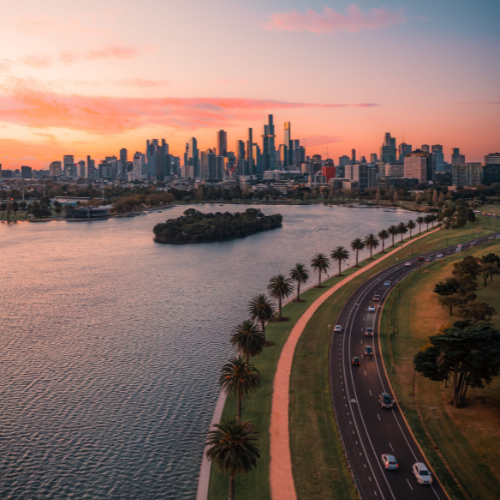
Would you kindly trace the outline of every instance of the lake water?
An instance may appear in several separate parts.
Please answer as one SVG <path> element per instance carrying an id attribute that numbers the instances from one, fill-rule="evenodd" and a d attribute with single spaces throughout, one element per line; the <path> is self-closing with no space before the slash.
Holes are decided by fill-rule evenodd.
<path id="1" fill-rule="evenodd" d="M 389 212 L 378 209 L 313 206 L 264 206 L 263 212 L 284 214 L 283 228 L 232 241 L 184 246 L 154 244 L 151 231 L 155 224 L 180 215 L 187 207 L 179 207 L 138 217 L 81 223 L 64 222 L 0 224 L 0 499 L 195 499 L 203 443 L 219 392 L 217 384 L 218 370 L 232 353 L 228 341 L 232 327 L 246 317 L 246 304 L 253 295 L 264 291 L 271 275 L 286 272 L 297 262 L 308 263 L 314 252 L 330 252 L 335 245 L 347 245 L 354 238 L 415 217 L 402 211 Z M 246 206 L 197 205 L 199 211 L 242 211 Z"/>

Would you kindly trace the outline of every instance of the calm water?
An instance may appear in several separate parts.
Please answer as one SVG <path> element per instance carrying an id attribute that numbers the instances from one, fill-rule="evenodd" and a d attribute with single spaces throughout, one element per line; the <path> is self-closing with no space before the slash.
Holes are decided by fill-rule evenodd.
<path id="1" fill-rule="evenodd" d="M 234 241 L 186 246 L 158 245 L 152 241 L 152 227 L 157 223 L 181 214 L 187 207 L 131 218 L 86 223 L 0 224 L 0 499 L 194 499 L 204 439 L 218 395 L 217 371 L 232 353 L 227 342 L 232 326 L 245 318 L 246 304 L 253 295 L 264 290 L 270 275 L 288 271 L 297 261 L 307 262 L 316 251 L 328 252 L 335 246 L 411 217 L 403 212 L 390 213 L 377 209 L 279 206 L 263 208 L 265 213 L 283 213 L 284 228 Z M 200 211 L 243 210 L 245 206 L 220 208 L 209 204 L 197 207 Z"/>

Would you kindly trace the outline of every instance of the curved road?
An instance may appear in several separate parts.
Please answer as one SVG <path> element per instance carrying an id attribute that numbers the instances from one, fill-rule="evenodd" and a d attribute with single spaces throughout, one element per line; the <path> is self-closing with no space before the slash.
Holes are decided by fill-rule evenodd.
<path id="1" fill-rule="evenodd" d="M 343 326 L 343 333 L 333 333 L 330 348 L 330 379 L 331 393 L 339 427 L 358 490 L 363 499 L 406 500 L 434 499 L 444 500 L 448 497 L 435 477 L 431 487 L 418 484 L 411 469 L 415 462 L 426 462 L 396 404 L 392 410 L 382 409 L 378 400 L 380 393 L 387 392 L 395 399 L 384 369 L 382 357 L 378 347 L 378 322 L 384 300 L 397 283 L 412 272 L 426 264 L 415 257 L 407 261 L 412 264 L 405 267 L 405 262 L 401 262 L 379 273 L 368 280 L 349 298 L 340 313 L 336 323 Z M 385 471 L 381 459 L 381 454 L 393 454 L 396 458 L 400 468 L 396 471 Z M 454 252 L 457 247 L 453 246 L 422 255 L 434 261 L 439 253 L 445 256 Z M 471 243 L 480 244 L 488 241 L 492 234 L 463 243 L 463 249 L 469 248 Z M 369 305 L 378 303 L 372 300 L 375 294 L 380 295 L 380 301 L 376 307 L 376 312 L 367 312 Z M 365 346 L 373 347 L 373 357 L 363 357 Z M 373 337 L 365 336 L 366 327 L 372 327 L 375 332 Z M 360 358 L 361 366 L 352 366 L 351 359 L 356 356 Z M 390 286 L 383 286 L 386 281 L 390 281 Z"/>

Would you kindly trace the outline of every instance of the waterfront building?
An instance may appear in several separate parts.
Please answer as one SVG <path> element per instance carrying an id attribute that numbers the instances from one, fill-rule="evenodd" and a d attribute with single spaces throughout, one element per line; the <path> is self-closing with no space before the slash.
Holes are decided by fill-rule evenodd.
<path id="1" fill-rule="evenodd" d="M 491 153 L 487 155 L 486 154 L 484 158 L 484 162 L 485 166 L 487 164 L 491 165 L 496 164 L 500 164 L 500 153 L 496 152 L 497 153 Z"/>
<path id="2" fill-rule="evenodd" d="M 396 138 L 391 137 L 390 133 L 386 133 L 385 136 L 384 141 L 381 147 L 380 153 L 381 161 L 387 163 L 395 163 L 397 159 L 396 156 Z"/>
<path id="3" fill-rule="evenodd" d="M 269 114 L 268 117 L 268 124 L 264 125 L 263 144 L 263 150 L 262 154 L 263 156 L 264 170 L 274 170 L 276 165 L 275 137 L 275 129 L 273 121 L 273 115 Z"/>
<path id="4" fill-rule="evenodd" d="M 452 166 L 455 165 L 465 164 L 465 155 L 460 154 L 460 152 L 459 148 L 452 148 L 452 163 L 451 161 Z"/>
<path id="5" fill-rule="evenodd" d="M 474 186 L 482 183 L 483 175 L 483 166 L 479 163 L 468 163 L 464 164 L 453 165 L 452 168 L 453 185 L 458 186 Z"/>
<path id="6" fill-rule="evenodd" d="M 226 157 L 227 153 L 227 132 L 223 130 L 221 130 L 217 132 L 217 144 L 216 151 L 218 155 Z"/>

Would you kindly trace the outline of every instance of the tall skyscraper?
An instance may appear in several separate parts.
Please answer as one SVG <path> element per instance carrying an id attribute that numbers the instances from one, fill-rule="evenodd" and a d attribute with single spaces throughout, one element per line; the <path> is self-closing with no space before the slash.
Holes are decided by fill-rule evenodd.
<path id="1" fill-rule="evenodd" d="M 246 150 L 247 152 L 247 163 L 248 175 L 254 175 L 255 173 L 255 168 L 253 154 L 253 132 L 252 128 L 248 128 L 248 137 Z"/>
<path id="2" fill-rule="evenodd" d="M 384 141 L 381 148 L 380 155 L 381 156 L 380 160 L 385 163 L 392 163 L 396 162 L 396 138 L 391 137 L 390 133 L 386 133 Z"/>
<path id="3" fill-rule="evenodd" d="M 370 162 L 372 163 L 376 163 L 378 161 L 378 157 L 376 153 L 372 153 L 371 155 L 370 153 Z"/>
<path id="4" fill-rule="evenodd" d="M 421 150 L 428 153 L 430 152 L 430 146 L 427 144 L 425 144 L 421 146 Z"/>
<path id="5" fill-rule="evenodd" d="M 217 132 L 217 147 L 216 151 L 218 155 L 226 157 L 227 153 L 227 132 L 223 130 L 221 130 Z"/>
<path id="6" fill-rule="evenodd" d="M 460 154 L 460 152 L 459 148 L 452 148 L 452 165 L 457 165 L 466 163 L 465 162 L 465 155 Z"/>
<path id="7" fill-rule="evenodd" d="M 274 170 L 276 166 L 275 136 L 275 128 L 273 122 L 273 115 L 268 115 L 268 124 L 264 125 L 263 144 L 263 154 L 264 170 Z"/>
<path id="8" fill-rule="evenodd" d="M 246 175 L 245 170 L 246 163 L 245 156 L 245 145 L 244 141 L 240 140 L 238 140 L 236 144 L 236 155 L 238 167 L 237 172 L 238 175 Z"/>
<path id="9" fill-rule="evenodd" d="M 403 162 L 405 157 L 412 151 L 412 146 L 403 142 L 399 146 L 399 162 Z"/>
<path id="10" fill-rule="evenodd" d="M 63 158 L 63 172 L 65 176 L 69 176 L 72 175 L 73 171 L 76 167 L 74 163 L 74 156 L 72 155 L 64 155 Z"/>
<path id="11" fill-rule="evenodd" d="M 51 177 L 58 176 L 62 175 L 62 165 L 60 161 L 52 161 L 49 168 L 50 170 L 50 175 Z"/>
<path id="12" fill-rule="evenodd" d="M 78 176 L 85 179 L 86 175 L 85 161 L 82 160 L 78 162 Z"/>
<path id="13" fill-rule="evenodd" d="M 284 145 L 286 148 L 285 164 L 284 167 L 286 168 L 293 164 L 293 157 L 294 143 L 291 138 L 291 122 L 284 122 Z"/>
<path id="14" fill-rule="evenodd" d="M 436 144 L 438 145 L 432 145 L 431 148 L 431 152 L 435 166 L 436 172 L 444 172 L 445 170 L 444 159 L 443 147 L 444 146 Z"/>
<path id="15" fill-rule="evenodd" d="M 430 153 L 417 149 L 406 156 L 404 160 L 404 177 L 419 179 L 419 183 L 433 181 L 435 180 L 435 166 Z"/>
<path id="16" fill-rule="evenodd" d="M 189 141 L 188 163 L 189 169 L 189 177 L 195 178 L 199 176 L 199 152 L 197 144 L 197 139 L 193 137 Z"/>
<path id="17" fill-rule="evenodd" d="M 354 165 L 356 162 L 356 150 L 354 149 L 352 149 L 351 154 L 352 152 L 351 159 L 351 163 Z"/>

